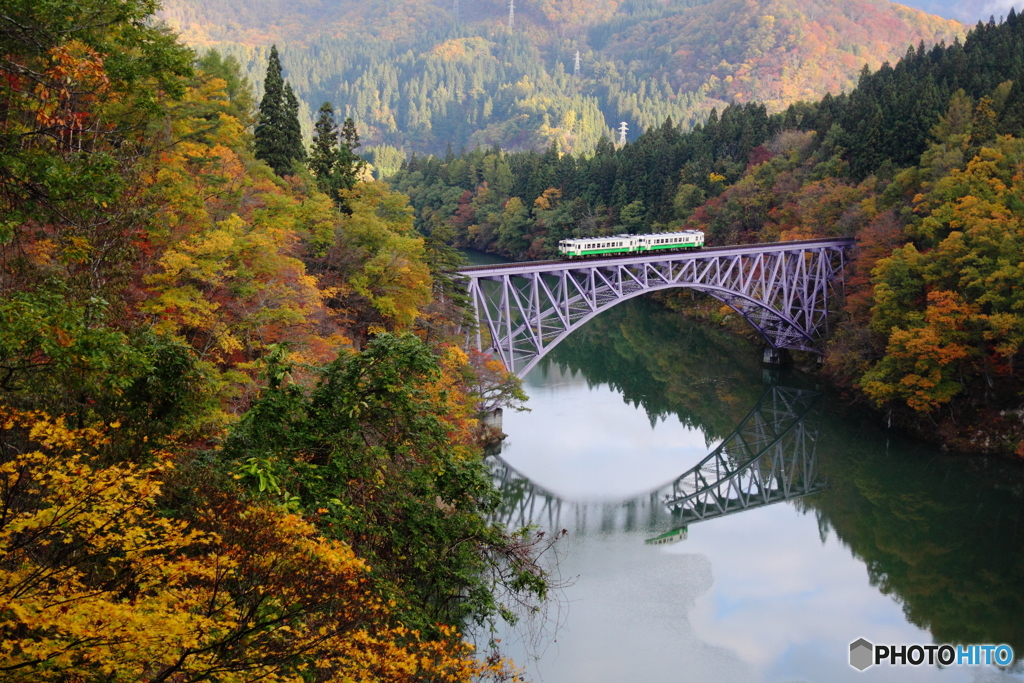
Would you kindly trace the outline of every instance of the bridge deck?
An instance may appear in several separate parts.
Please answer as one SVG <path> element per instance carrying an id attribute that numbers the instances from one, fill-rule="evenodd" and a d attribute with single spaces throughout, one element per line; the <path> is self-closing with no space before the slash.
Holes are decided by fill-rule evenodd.
<path id="1" fill-rule="evenodd" d="M 712 247 L 689 251 L 661 252 L 654 254 L 624 254 L 611 257 L 574 259 L 557 259 L 472 266 L 461 268 L 457 272 L 471 274 L 475 277 L 487 277 L 493 271 L 493 275 L 502 275 L 511 272 L 518 274 L 537 273 L 562 270 L 567 266 L 591 267 L 605 265 L 619 265 L 625 261 L 632 264 L 655 263 L 663 263 L 667 261 L 708 258 L 714 256 L 729 256 L 754 253 L 770 253 L 817 246 L 852 246 L 855 242 L 854 238 L 829 238 L 805 240 Z"/>

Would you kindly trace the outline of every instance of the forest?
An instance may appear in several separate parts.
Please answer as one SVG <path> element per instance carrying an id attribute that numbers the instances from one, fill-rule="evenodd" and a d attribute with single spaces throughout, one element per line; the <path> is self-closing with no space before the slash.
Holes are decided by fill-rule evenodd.
<path id="1" fill-rule="evenodd" d="M 762 103 L 731 104 L 689 130 L 670 119 L 622 147 L 603 140 L 592 155 L 574 155 L 553 144 L 543 152 L 480 148 L 458 155 L 411 157 L 388 182 L 411 199 L 419 230 L 451 243 L 517 258 L 551 258 L 562 238 L 696 228 L 706 231 L 709 245 L 845 236 L 858 238 L 856 257 L 846 275 L 842 315 L 824 351 L 824 372 L 854 400 L 872 405 L 885 421 L 958 451 L 1024 455 L 1024 427 L 1019 416 L 1021 389 L 1018 359 L 1024 339 L 1024 300 L 1019 286 L 1024 250 L 1021 193 L 1024 140 L 1024 20 L 1012 11 L 1003 22 L 978 23 L 961 44 L 910 47 L 902 59 L 873 71 L 865 67 L 852 92 L 794 104 L 772 115 Z"/>
<path id="2" fill-rule="evenodd" d="M 417 103 L 408 88 L 444 98 L 449 82 L 493 70 L 482 83 L 512 83 L 484 116 L 489 89 L 421 111 L 421 153 L 393 144 L 388 183 L 370 176 L 358 149 L 377 165 L 387 108 L 366 100 L 384 119 L 370 121 L 355 104 L 311 90 L 294 64 L 299 46 L 195 51 L 155 19 L 155 0 L 11 0 L 0 17 L 0 471 L 0 673 L 9 681 L 421 681 L 516 680 L 518 673 L 490 637 L 497 619 L 512 622 L 539 609 L 553 584 L 540 558 L 556 539 L 496 526 L 487 516 L 499 504 L 482 459 L 480 412 L 525 400 L 519 384 L 494 360 L 462 349 L 460 292 L 451 275 L 465 246 L 517 257 L 547 257 L 559 237 L 701 227 L 715 244 L 848 234 L 860 245 L 822 370 L 835 384 L 893 424 L 965 451 L 1024 454 L 1017 358 L 1023 342 L 1024 148 L 1024 20 L 1012 13 L 1001 23 L 978 24 L 963 40 L 911 48 L 894 66 L 865 67 L 850 93 L 786 105 L 749 101 L 725 88 L 688 100 L 667 71 L 609 81 L 649 119 L 629 119 L 645 132 L 618 146 L 605 137 L 607 100 L 584 92 L 569 69 L 544 66 L 554 44 L 543 23 L 572 21 L 544 2 L 523 9 L 524 35 L 439 27 L 426 57 L 402 46 L 404 58 L 374 61 L 400 102 Z M 608 23 L 568 31 L 607 48 L 695 6 L 642 6 L 624 18 L 612 2 L 578 8 Z M 584 144 L 533 126 L 568 113 L 594 120 Z M 689 419 L 701 420 L 700 391 L 665 387 L 652 416 L 695 402 Z M 323 52 L 337 83 L 365 96 L 385 80 L 364 79 Z M 695 309 L 686 296 L 673 296 L 653 318 L 660 325 Z M 557 87 L 580 99 L 564 112 L 544 99 Z M 460 134 L 443 126 L 465 121 L 471 100 L 483 117 Z M 442 143 L 459 135 L 479 147 L 457 153 Z M 340 41 L 358 57 L 384 43 Z M 510 121 L 534 121 L 491 138 L 478 136 Z M 260 88 L 253 86 L 252 55 L 258 55 Z M 501 148 L 522 133 L 518 152 Z"/>
<path id="3" fill-rule="evenodd" d="M 302 122 L 309 137 L 313 114 L 324 100 L 355 121 L 378 178 L 388 177 L 408 155 L 497 146 L 509 151 L 543 150 L 556 142 L 562 152 L 589 154 L 624 121 L 630 126 L 629 140 L 660 126 L 669 116 L 686 131 L 732 102 L 764 104 L 772 114 L 795 102 L 852 89 L 864 64 L 873 70 L 904 55 L 908 45 L 949 43 L 964 34 L 965 26 L 896 4 L 871 0 L 774 0 L 765 3 L 746 0 L 521 0 L 515 4 L 514 25 L 508 26 L 508 0 L 467 3 L 456 0 L 390 0 L 288 3 L 266 0 L 241 4 L 219 0 L 167 0 L 160 15 L 197 49 L 215 48 L 236 58 L 260 94 L 270 44 L 278 44 L 286 76 L 300 101 Z"/>
<path id="4" fill-rule="evenodd" d="M 6 3 L 0 21 L 0 385 L 0 676 L 6 681 L 421 681 L 516 680 L 515 668 L 488 645 L 490 623 L 528 613 L 545 597 L 549 580 L 537 559 L 550 540 L 496 526 L 486 516 L 498 501 L 481 456 L 479 410 L 523 399 L 517 383 L 486 357 L 466 355 L 454 334 L 462 314 L 444 294 L 449 249 L 417 234 L 407 199 L 377 181 L 353 181 L 360 166 L 342 138 L 311 151 L 328 157 L 331 183 L 291 161 L 298 105 L 283 79 L 259 106 L 236 61 L 213 52 L 199 56 L 151 19 L 157 5 L 149 0 L 22 0 Z"/>

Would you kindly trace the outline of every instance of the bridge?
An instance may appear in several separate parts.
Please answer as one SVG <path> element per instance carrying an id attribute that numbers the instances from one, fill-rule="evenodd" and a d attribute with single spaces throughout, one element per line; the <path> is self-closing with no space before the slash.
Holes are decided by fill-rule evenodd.
<path id="1" fill-rule="evenodd" d="M 648 255 L 630 255 L 581 261 L 559 260 L 501 264 L 463 268 L 458 272 L 466 279 L 476 321 L 475 344 L 478 350 L 494 349 L 509 371 L 523 378 L 553 347 L 590 319 L 622 301 L 652 292 L 675 288 L 687 288 L 704 292 L 733 308 L 759 332 L 771 349 L 795 349 L 821 353 L 816 343 L 827 332 L 829 308 L 854 239 L 839 238 L 712 248 L 698 251 Z"/>
<path id="2" fill-rule="evenodd" d="M 826 483 L 817 466 L 818 416 L 817 405 L 820 392 L 771 385 L 730 435 L 699 463 L 666 485 L 623 501 L 585 502 L 567 500 L 533 482 L 496 456 L 489 458 L 492 480 L 501 493 L 503 502 L 496 520 L 512 528 L 533 524 L 555 531 L 566 528 L 577 534 L 618 529 L 653 533 L 670 528 L 685 526 L 805 496 L 823 490 Z"/>

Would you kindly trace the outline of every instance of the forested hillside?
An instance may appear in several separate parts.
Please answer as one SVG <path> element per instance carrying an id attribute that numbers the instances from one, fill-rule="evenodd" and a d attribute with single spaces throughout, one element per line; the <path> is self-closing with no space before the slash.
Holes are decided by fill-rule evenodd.
<path id="1" fill-rule="evenodd" d="M 325 100 L 354 120 L 367 146 L 364 150 L 384 175 L 395 169 L 403 155 L 496 145 L 509 150 L 544 149 L 554 141 L 568 153 L 589 153 L 624 120 L 629 126 L 631 140 L 670 117 L 686 131 L 729 103 L 757 101 L 774 113 L 793 102 L 852 89 L 862 66 L 875 69 L 902 56 L 910 45 L 949 43 L 962 34 L 964 26 L 881 0 L 770 0 L 626 0 L 524 0 L 516 5 L 514 29 L 509 30 L 507 2 L 462 3 L 452 0 L 281 3 L 268 0 L 244 4 L 202 0 L 168 0 L 161 15 L 198 48 L 215 47 L 238 58 L 251 82 L 260 86 L 270 44 L 278 43 L 287 75 L 303 105 L 303 120 L 308 129 L 312 114 Z"/>
<path id="2" fill-rule="evenodd" d="M 196 55 L 153 22 L 147 0 L 27 0 L 7 3 L 0 20 L 0 336 L 0 675 L 9 682 L 118 681 L 464 681 L 513 675 L 501 658 L 479 658 L 461 635 L 545 596 L 547 577 L 535 562 L 540 541 L 527 533 L 513 534 L 487 521 L 496 496 L 482 462 L 477 415 L 482 404 L 522 395 L 500 368 L 463 352 L 452 338 L 461 313 L 440 298 L 445 250 L 416 234 L 406 198 L 375 182 L 353 182 L 329 196 L 299 163 L 277 176 L 253 142 L 254 98 L 231 59 Z M 268 128 L 264 110 L 256 130 Z"/>
<path id="3" fill-rule="evenodd" d="M 516 258 L 550 258 L 561 238 L 691 228 L 706 230 L 709 244 L 789 240 L 821 236 L 856 236 L 861 245 L 847 278 L 844 318 L 826 351 L 826 372 L 852 395 L 884 411 L 888 422 L 902 425 L 957 449 L 1024 453 L 1024 428 L 1018 416 L 1022 401 L 1019 360 L 1024 339 L 1024 299 L 1018 284 L 1024 276 L 1024 204 L 1021 200 L 1024 151 L 1024 21 L 1012 12 L 1003 24 L 978 25 L 960 45 L 910 50 L 897 64 L 863 72 L 852 93 L 796 105 L 771 116 L 762 104 L 731 105 L 688 132 L 669 120 L 619 150 L 604 142 L 592 157 L 562 154 L 553 146 L 544 153 L 477 150 L 463 155 L 411 159 L 391 182 L 412 199 L 421 231 Z"/>

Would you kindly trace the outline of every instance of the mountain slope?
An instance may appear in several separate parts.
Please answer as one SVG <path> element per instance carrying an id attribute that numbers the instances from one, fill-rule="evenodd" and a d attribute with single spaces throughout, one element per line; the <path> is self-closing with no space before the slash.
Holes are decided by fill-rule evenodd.
<path id="1" fill-rule="evenodd" d="M 168 0 L 162 16 L 197 48 L 216 47 L 237 57 L 257 87 L 262 80 L 269 43 L 278 42 L 289 80 L 311 112 L 326 100 L 354 119 L 368 147 L 391 146 L 390 157 L 411 152 L 443 153 L 447 146 L 499 145 L 509 149 L 543 148 L 556 142 L 564 152 L 588 153 L 623 120 L 629 125 L 631 139 L 671 117 L 687 129 L 730 102 L 761 101 L 775 112 L 794 102 L 851 89 L 864 65 L 872 69 L 903 56 L 910 45 L 950 42 L 963 33 L 964 25 L 881 0 L 676 0 L 666 3 L 655 0 L 523 0 L 517 3 L 514 30 L 509 31 L 506 0 L 485 0 L 472 4 L 455 0 L 298 1 L 256 0 L 245 5 L 219 0 Z M 575 73 L 576 51 L 580 53 L 580 71 Z"/>
<path id="2" fill-rule="evenodd" d="M 726 100 L 761 102 L 774 112 L 795 101 L 816 99 L 828 92 L 850 91 L 865 63 L 873 71 L 886 61 L 893 62 L 904 55 L 908 46 L 924 42 L 929 45 L 950 40 L 960 32 L 961 24 L 880 0 L 761 0 L 718 0 L 710 4 L 636 26 L 608 43 L 603 53 L 628 62 L 641 54 L 646 67 L 656 74 L 664 73 L 685 90 L 707 89 L 708 94 Z"/>

